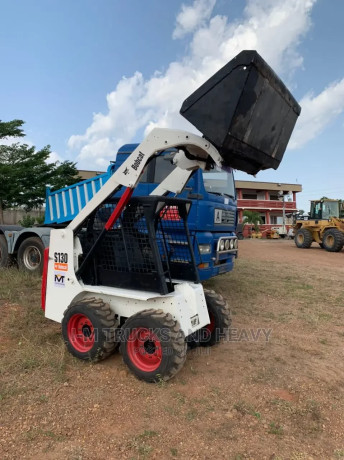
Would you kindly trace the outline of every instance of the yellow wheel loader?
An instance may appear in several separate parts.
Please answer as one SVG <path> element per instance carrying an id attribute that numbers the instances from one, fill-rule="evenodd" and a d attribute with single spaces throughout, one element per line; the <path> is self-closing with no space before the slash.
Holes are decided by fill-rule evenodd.
<path id="1" fill-rule="evenodd" d="M 294 227 L 295 235 L 294 241 L 298 248 L 310 248 L 313 242 L 317 242 L 321 247 L 330 252 L 340 252 L 344 245 L 344 217 L 343 219 L 344 203 L 340 200 L 325 199 L 311 201 L 311 208 L 310 215 L 302 219 L 297 219 Z"/>

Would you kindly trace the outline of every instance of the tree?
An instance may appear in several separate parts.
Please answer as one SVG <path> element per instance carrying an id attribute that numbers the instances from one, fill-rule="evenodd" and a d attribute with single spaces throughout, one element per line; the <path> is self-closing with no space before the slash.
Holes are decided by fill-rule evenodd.
<path id="1" fill-rule="evenodd" d="M 7 208 L 18 207 L 22 207 L 27 211 L 40 207 L 45 202 L 45 197 L 46 185 L 56 189 L 69 185 L 80 180 L 75 163 L 69 161 L 49 163 L 47 161 L 51 152 L 49 144 L 37 152 L 34 146 L 23 144 L 17 142 L 10 145 L 4 144 L 0 144 L 0 223 L 3 223 L 3 210 Z M 2 122 L 0 119 L 0 140 L 26 136 L 21 128 L 24 123 L 22 120 L 13 120 L 9 122 Z"/>
<path id="2" fill-rule="evenodd" d="M 259 224 L 263 223 L 262 222 L 262 219 L 259 213 L 255 211 L 245 210 L 243 213 L 243 223 L 245 224 L 249 224 L 254 226 L 256 232 L 260 231 L 259 230 Z"/>

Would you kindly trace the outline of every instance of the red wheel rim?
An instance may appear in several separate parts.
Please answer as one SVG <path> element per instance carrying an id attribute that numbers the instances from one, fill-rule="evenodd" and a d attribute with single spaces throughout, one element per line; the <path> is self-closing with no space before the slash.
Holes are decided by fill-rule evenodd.
<path id="1" fill-rule="evenodd" d="M 67 327 L 67 332 L 69 341 L 77 351 L 82 353 L 89 352 L 93 348 L 95 341 L 95 337 L 93 324 L 87 316 L 83 314 L 74 314 L 69 320 Z"/>
<path id="2" fill-rule="evenodd" d="M 212 334 L 215 329 L 215 318 L 213 314 L 209 312 L 210 322 L 210 323 L 203 328 L 207 331 L 209 337 Z"/>
<path id="3" fill-rule="evenodd" d="M 146 372 L 153 372 L 159 368 L 162 358 L 162 350 L 160 341 L 152 331 L 146 328 L 137 328 L 132 330 L 127 343 L 127 349 L 128 355 L 132 363 L 140 370 Z"/>

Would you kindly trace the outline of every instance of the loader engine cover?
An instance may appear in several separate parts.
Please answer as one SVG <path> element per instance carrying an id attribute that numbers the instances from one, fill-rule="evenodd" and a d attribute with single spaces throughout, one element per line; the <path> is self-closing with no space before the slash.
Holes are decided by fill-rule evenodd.
<path id="1" fill-rule="evenodd" d="M 223 159 L 223 166 L 241 170 L 251 174 L 270 168 L 277 169 L 285 151 L 301 108 L 284 84 L 256 51 L 242 51 L 207 81 L 183 102 L 180 113 L 190 122 L 218 149 Z"/>

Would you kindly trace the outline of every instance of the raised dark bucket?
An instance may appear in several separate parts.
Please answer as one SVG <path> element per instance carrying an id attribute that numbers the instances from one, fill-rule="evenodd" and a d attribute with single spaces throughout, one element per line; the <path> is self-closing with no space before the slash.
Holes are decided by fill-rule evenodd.
<path id="1" fill-rule="evenodd" d="M 223 158 L 224 165 L 253 174 L 265 169 L 272 168 L 277 169 L 282 159 L 301 108 L 284 84 L 274 72 L 256 51 L 243 51 L 215 74 L 183 102 L 180 113 L 198 129 L 219 151 Z"/>

